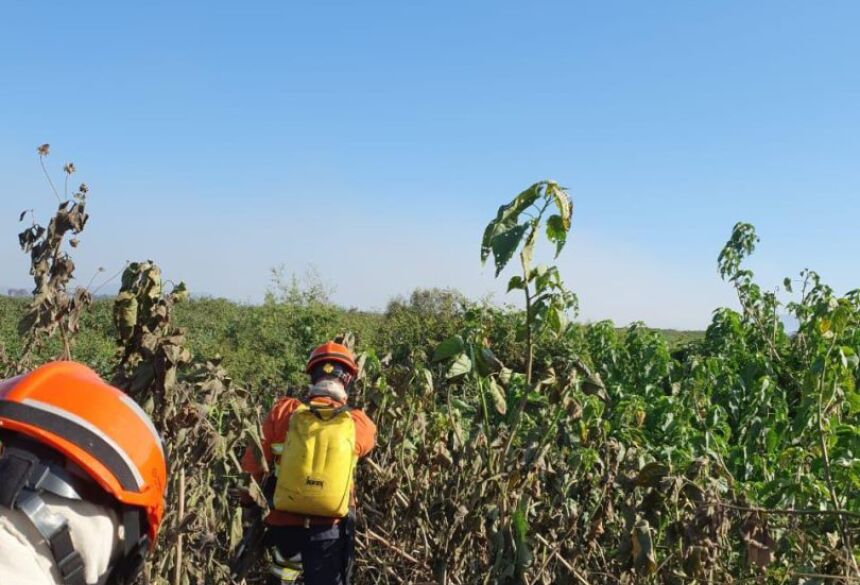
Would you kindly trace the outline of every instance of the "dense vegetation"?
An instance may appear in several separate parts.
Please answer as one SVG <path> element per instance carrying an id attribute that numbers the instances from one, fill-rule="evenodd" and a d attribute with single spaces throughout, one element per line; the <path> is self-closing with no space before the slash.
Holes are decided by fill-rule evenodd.
<path id="1" fill-rule="evenodd" d="M 270 292 L 262 304 L 244 304 L 221 298 L 192 298 L 175 306 L 174 323 L 187 331 L 187 346 L 193 355 L 211 358 L 219 356 L 232 377 L 256 393 L 267 396 L 307 382 L 302 367 L 310 347 L 321 340 L 348 330 L 354 334 L 359 348 L 390 348 L 409 340 L 418 345 L 430 344 L 458 331 L 463 323 L 463 305 L 468 300 L 455 291 L 438 289 L 416 290 L 406 298 L 393 299 L 383 313 L 345 309 L 328 302 L 318 302 L 314 297 L 316 286 L 298 283 L 291 293 Z M 112 377 L 116 354 L 116 331 L 113 321 L 113 298 L 97 298 L 81 317 L 81 329 L 74 341 L 73 356 L 108 378 Z M 10 358 L 14 358 L 22 351 L 23 339 L 17 334 L 17 327 L 31 299 L 0 295 L 0 341 Z M 704 337 L 704 333 L 696 331 L 654 330 L 673 348 Z M 60 353 L 60 339 L 52 339 L 40 353 L 39 360 L 45 360 Z M 622 337 L 626 329 L 617 329 Z"/>
<path id="2" fill-rule="evenodd" d="M 554 266 L 535 262 L 535 242 L 543 233 L 561 254 L 572 220 L 570 199 L 556 183 L 541 181 L 501 207 L 483 236 L 481 259 L 493 259 L 499 274 L 516 256 L 520 270 L 509 280 L 509 292 L 524 297 L 525 311 L 470 303 L 451 290 L 418 291 L 395 302 L 381 315 L 338 309 L 313 288 L 277 287 L 259 307 L 216 299 L 188 300 L 183 285 L 165 291 L 156 265 L 131 264 L 123 276 L 122 290 L 113 303 L 65 293 L 66 279 L 42 279 L 46 289 L 31 299 L 0 298 L 0 333 L 8 372 L 69 352 L 133 394 L 151 413 L 167 438 L 171 463 L 170 507 L 158 552 L 147 571 L 153 582 L 227 582 L 225 564 L 243 529 L 228 489 L 242 483 L 233 456 L 247 443 L 257 441 L 256 417 L 274 395 L 303 383 L 302 365 L 311 346 L 346 330 L 353 332 L 363 368 L 353 397 L 379 424 L 379 447 L 359 471 L 359 583 L 858 583 L 860 554 L 860 290 L 839 296 L 809 270 L 783 284 L 793 297 L 785 304 L 757 284 L 743 263 L 758 241 L 751 225 L 737 224 L 718 259 L 719 274 L 737 290 L 741 310 L 717 309 L 704 335 L 672 340 L 638 323 L 620 331 L 610 322 L 581 325 L 570 321 L 577 303 Z M 74 271 L 60 243 L 35 230 L 32 243 L 45 274 Z M 785 331 L 785 314 L 797 321 L 796 332 Z"/>

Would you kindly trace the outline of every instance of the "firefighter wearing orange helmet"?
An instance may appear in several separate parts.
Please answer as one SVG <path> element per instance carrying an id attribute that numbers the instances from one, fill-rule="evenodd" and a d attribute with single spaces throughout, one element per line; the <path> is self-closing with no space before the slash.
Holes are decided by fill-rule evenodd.
<path id="1" fill-rule="evenodd" d="M 351 351 L 344 344 L 329 341 L 312 350 L 305 371 L 310 377 L 310 384 L 303 398 L 282 398 L 276 402 L 263 423 L 263 456 L 274 473 L 267 494 L 272 509 L 265 519 L 266 528 L 265 545 L 271 549 L 272 558 L 267 585 L 292 583 L 300 570 L 307 585 L 349 585 L 354 545 L 354 470 L 358 459 L 368 454 L 375 445 L 376 427 L 363 411 L 348 405 L 348 391 L 358 372 L 358 367 Z M 258 482 L 262 482 L 263 466 L 250 446 L 242 458 L 242 465 Z"/>
<path id="2" fill-rule="evenodd" d="M 119 585 L 133 582 L 154 541 L 163 516 L 166 466 L 161 440 L 148 416 L 126 394 L 104 382 L 95 372 L 80 364 L 66 361 L 47 364 L 31 372 L 0 382 L 0 514 L 0 583 L 84 585 L 90 584 Z"/>

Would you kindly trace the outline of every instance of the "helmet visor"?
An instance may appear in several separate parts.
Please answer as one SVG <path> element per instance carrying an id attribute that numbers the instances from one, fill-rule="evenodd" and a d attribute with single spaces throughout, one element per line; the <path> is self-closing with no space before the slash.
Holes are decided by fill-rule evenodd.
<path id="1" fill-rule="evenodd" d="M 352 380 L 352 376 L 349 370 L 341 363 L 334 361 L 325 361 L 317 364 L 312 367 L 310 373 L 311 383 L 315 384 L 321 380 L 328 378 L 340 380 L 346 387 Z"/>

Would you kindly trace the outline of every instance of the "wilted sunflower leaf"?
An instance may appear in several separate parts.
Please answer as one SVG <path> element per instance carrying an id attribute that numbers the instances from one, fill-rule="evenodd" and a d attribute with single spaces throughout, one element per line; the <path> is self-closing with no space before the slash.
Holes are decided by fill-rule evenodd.
<path id="1" fill-rule="evenodd" d="M 630 536 L 632 545 L 632 550 L 634 565 L 640 573 L 648 575 L 652 574 L 656 571 L 657 567 L 653 544 L 651 527 L 646 520 L 641 520 L 636 523 Z"/>
<path id="2" fill-rule="evenodd" d="M 449 368 L 446 374 L 446 379 L 451 379 L 465 374 L 471 371 L 472 367 L 472 361 L 466 353 L 460 353 Z"/>
<path id="3" fill-rule="evenodd" d="M 490 393 L 493 399 L 494 406 L 499 414 L 504 415 L 507 413 L 507 400 L 504 391 L 500 385 L 496 382 L 495 378 L 491 377 L 488 384 Z"/>

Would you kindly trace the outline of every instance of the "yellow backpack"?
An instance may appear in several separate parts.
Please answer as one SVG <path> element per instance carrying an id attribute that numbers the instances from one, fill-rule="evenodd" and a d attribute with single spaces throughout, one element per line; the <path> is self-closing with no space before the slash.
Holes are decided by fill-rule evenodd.
<path id="1" fill-rule="evenodd" d="M 274 506 L 277 510 L 299 514 L 330 517 L 343 517 L 348 514 L 354 471 L 357 460 L 355 452 L 355 425 L 348 406 L 337 407 L 304 402 L 291 416 L 277 471 L 277 479 L 274 497 Z"/>

